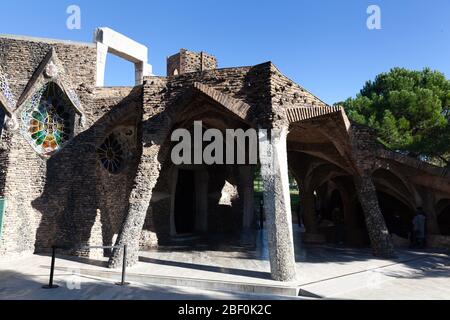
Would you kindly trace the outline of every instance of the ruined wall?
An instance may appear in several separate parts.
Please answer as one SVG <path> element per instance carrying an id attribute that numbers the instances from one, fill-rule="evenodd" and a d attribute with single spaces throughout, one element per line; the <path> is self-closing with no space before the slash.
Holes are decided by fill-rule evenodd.
<path id="1" fill-rule="evenodd" d="M 171 56 L 167 59 L 167 76 L 173 76 L 193 72 L 198 72 L 215 69 L 217 68 L 217 59 L 213 56 L 204 52 L 200 52 L 198 53 L 189 51 L 185 49 L 181 49 L 179 53 Z"/>

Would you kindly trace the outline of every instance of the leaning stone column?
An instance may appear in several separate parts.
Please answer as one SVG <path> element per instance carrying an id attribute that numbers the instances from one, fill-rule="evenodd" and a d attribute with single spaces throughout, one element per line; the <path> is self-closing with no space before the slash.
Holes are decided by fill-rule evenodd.
<path id="1" fill-rule="evenodd" d="M 157 158 L 160 149 L 160 145 L 153 145 L 150 147 L 144 148 L 140 163 L 137 172 L 135 180 L 135 185 L 130 195 L 129 202 L 129 208 L 128 213 L 122 225 L 118 238 L 116 242 L 115 246 L 127 245 L 127 265 L 131 266 L 138 262 L 139 250 L 139 242 L 148 208 L 150 204 L 153 189 L 156 185 L 160 170 L 160 165 Z M 123 250 L 115 249 L 109 261 L 109 268 L 116 268 L 122 266 Z"/>
<path id="2" fill-rule="evenodd" d="M 356 175 L 354 178 L 356 189 L 365 217 L 366 224 L 374 255 L 385 258 L 390 258 L 394 256 L 395 252 L 384 218 L 379 207 L 379 205 L 375 187 L 369 172 L 365 172 L 360 176 Z"/>
<path id="3" fill-rule="evenodd" d="M 296 279 L 296 271 L 293 236 L 288 172 L 286 139 L 287 137 L 287 127 L 279 129 L 270 129 L 271 138 L 268 137 L 268 131 L 261 129 L 259 131 L 259 151 L 264 192 L 264 206 L 266 215 L 269 249 L 270 262 L 272 278 L 278 281 L 292 281 Z"/>

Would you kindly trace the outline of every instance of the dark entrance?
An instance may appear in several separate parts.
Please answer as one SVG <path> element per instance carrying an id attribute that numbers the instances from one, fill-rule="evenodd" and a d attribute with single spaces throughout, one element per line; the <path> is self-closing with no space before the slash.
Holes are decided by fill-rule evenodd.
<path id="1" fill-rule="evenodd" d="M 195 220 L 195 211 L 196 207 L 195 198 L 195 172 L 191 170 L 179 170 L 178 175 L 175 199 L 174 215 L 175 219 L 175 225 L 177 234 L 186 234 L 194 232 Z"/>
<path id="2" fill-rule="evenodd" d="M 400 237 L 408 239 L 410 230 L 411 230 L 412 226 L 411 224 L 414 216 L 414 211 L 401 201 L 394 197 L 381 191 L 377 193 L 380 207 L 386 223 L 389 232 L 395 234 Z"/>
<path id="3" fill-rule="evenodd" d="M 439 214 L 438 218 L 438 222 L 440 230 L 442 235 L 446 235 L 449 236 L 450 234 L 450 202 L 445 209 Z"/>

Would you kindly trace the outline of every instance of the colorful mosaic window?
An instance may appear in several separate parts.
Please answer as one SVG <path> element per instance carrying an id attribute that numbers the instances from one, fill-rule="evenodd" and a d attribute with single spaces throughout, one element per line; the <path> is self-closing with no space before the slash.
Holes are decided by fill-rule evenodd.
<path id="1" fill-rule="evenodd" d="M 97 151 L 100 161 L 102 165 L 106 170 L 112 174 L 116 174 L 120 172 L 123 166 L 124 158 L 124 153 L 122 145 L 118 140 L 115 134 L 113 133 L 107 137 L 103 143 L 98 149 Z"/>
<path id="2" fill-rule="evenodd" d="M 8 105 L 8 107 L 12 109 L 15 106 L 16 102 L 13 96 L 9 86 L 8 83 L 6 76 L 3 73 L 0 66 L 0 90 L 5 98 L 6 98 Z"/>
<path id="3" fill-rule="evenodd" d="M 40 154 L 49 156 L 61 149 L 64 144 L 70 139 L 72 134 L 75 115 L 71 102 L 62 91 L 55 83 L 49 83 L 44 86 L 29 99 L 22 114 L 22 120 L 24 127 L 24 133 L 32 146 Z"/>
<path id="4" fill-rule="evenodd" d="M 2 134 L 6 116 L 5 111 L 1 105 L 0 106 L 0 139 Z"/>

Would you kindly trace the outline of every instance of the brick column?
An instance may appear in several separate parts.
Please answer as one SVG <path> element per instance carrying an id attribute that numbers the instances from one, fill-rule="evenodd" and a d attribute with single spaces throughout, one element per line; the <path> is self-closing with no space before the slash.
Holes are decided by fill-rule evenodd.
<path id="1" fill-rule="evenodd" d="M 272 278 L 278 281 L 292 281 L 296 279 L 296 272 L 292 225 L 287 158 L 287 148 L 286 144 L 287 132 L 287 127 L 279 129 L 270 129 L 270 139 L 267 134 L 269 131 L 259 130 L 259 150 L 264 191 L 264 207 L 266 215 L 266 221 L 268 236 L 270 262 Z"/>
<path id="2" fill-rule="evenodd" d="M 310 188 L 302 187 L 300 195 L 303 208 L 303 221 L 305 226 L 306 232 L 302 236 L 303 243 L 318 244 L 326 242 L 325 236 L 319 233 L 316 215 L 315 200 L 313 192 Z"/>
<path id="3" fill-rule="evenodd" d="M 361 176 L 356 175 L 354 178 L 356 189 L 365 217 L 366 224 L 373 250 L 375 256 L 386 258 L 392 258 L 395 254 L 394 247 L 393 245 L 381 211 L 379 205 L 375 187 L 369 172 L 364 172 Z"/>
<path id="4" fill-rule="evenodd" d="M 427 231 L 428 235 L 439 235 L 440 233 L 440 229 L 438 224 L 436 211 L 435 208 L 435 200 L 434 193 L 429 191 L 430 190 L 425 189 L 421 194 L 422 201 L 422 205 L 427 217 L 426 224 Z"/>

